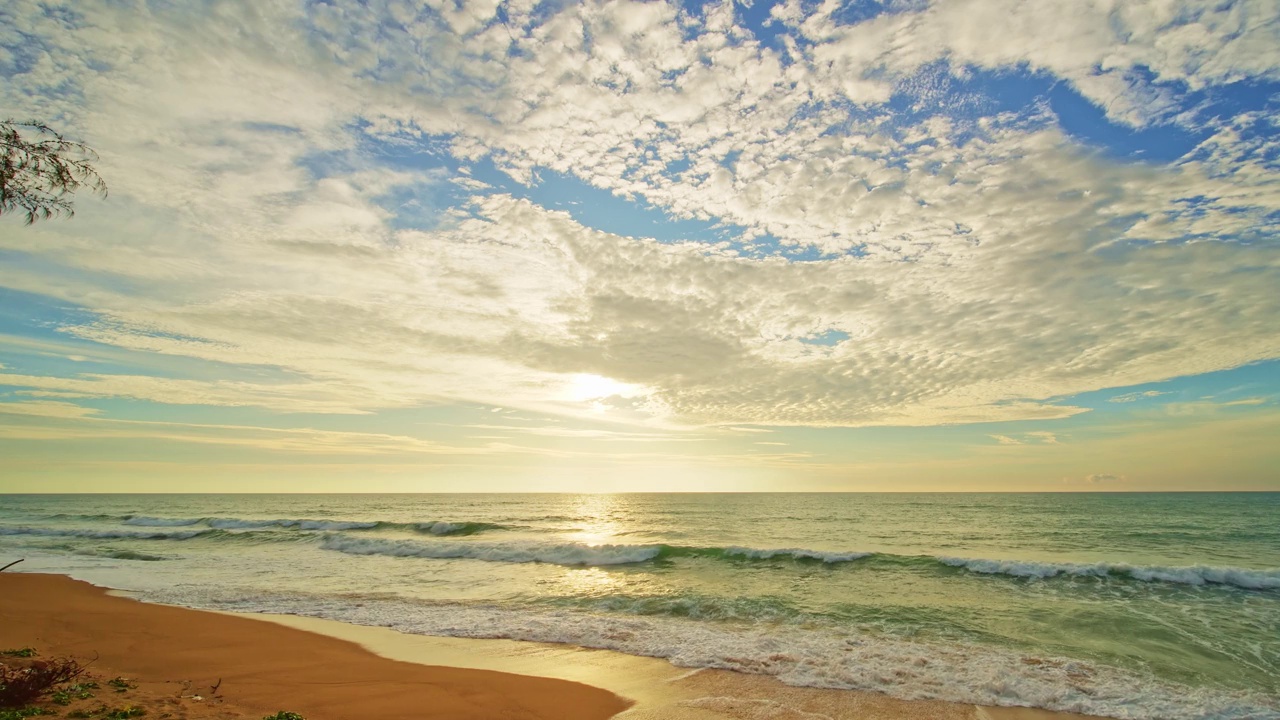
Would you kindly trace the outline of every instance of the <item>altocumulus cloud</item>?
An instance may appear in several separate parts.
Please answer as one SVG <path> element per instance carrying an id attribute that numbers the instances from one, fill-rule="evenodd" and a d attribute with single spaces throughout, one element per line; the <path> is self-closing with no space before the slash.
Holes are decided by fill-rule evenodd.
<path id="1" fill-rule="evenodd" d="M 438 3 L 268 2 L 192 5 L 17 2 L 3 9 L 0 102 L 18 114 L 61 119 L 101 149 L 113 201 L 82 210 L 82 221 L 3 233 L 0 246 L 31 259 L 3 283 L 86 307 L 97 319 L 63 327 L 65 333 L 125 348 L 281 371 L 281 379 L 2 375 L 0 381 L 52 398 L 111 397 L 336 413 L 459 401 L 677 425 L 912 425 L 1062 417 L 1081 410 L 1050 399 L 1236 366 L 1280 355 L 1280 260 L 1273 240 L 1280 208 L 1279 140 L 1264 107 L 1200 113 L 1217 87 L 1280 78 L 1275 6 L 1265 2 L 1199 3 L 953 2 L 925 3 L 855 21 L 834 6 L 785 1 L 771 8 L 768 28 L 749 27 L 735 4 L 712 4 L 695 13 L 668 3 L 588 2 L 552 9 L 525 2 Z M 1073 136 L 1046 100 L 1009 107 L 945 89 L 988 72 L 1027 73 L 1066 84 L 1120 133 L 1162 126 L 1196 134 L 1182 156 L 1163 162 L 1118 158 Z M 525 191 L 550 174 L 657 207 L 671 218 L 717 223 L 725 240 L 669 242 L 604 232 L 576 216 L 535 203 Z M 566 401 L 584 374 L 630 387 L 626 396 Z"/>

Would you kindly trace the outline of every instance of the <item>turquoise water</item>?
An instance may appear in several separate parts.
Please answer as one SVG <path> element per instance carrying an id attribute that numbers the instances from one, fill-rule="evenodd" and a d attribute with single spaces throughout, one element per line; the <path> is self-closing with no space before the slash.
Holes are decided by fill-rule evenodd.
<path id="1" fill-rule="evenodd" d="M 790 684 L 878 690 L 901 697 L 1034 706 L 1128 718 L 1280 718 L 1280 494 L 846 494 L 602 495 L 0 496 L 0 558 L 28 557 L 17 569 L 58 572 L 141 593 L 146 599 L 208 608 L 305 614 L 429 634 L 564 642 L 668 658 L 678 666 L 726 668 L 773 675 Z"/>

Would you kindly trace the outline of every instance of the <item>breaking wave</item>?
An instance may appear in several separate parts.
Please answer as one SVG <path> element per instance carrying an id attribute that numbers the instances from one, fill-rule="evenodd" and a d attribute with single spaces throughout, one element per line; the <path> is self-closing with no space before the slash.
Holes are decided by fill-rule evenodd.
<path id="1" fill-rule="evenodd" d="M 415 557 L 437 559 L 470 559 L 497 562 L 525 563 L 536 562 L 573 566 L 602 566 L 646 562 L 659 556 L 663 546 L 623 545 L 608 545 L 592 546 L 574 543 L 483 543 L 439 542 L 429 543 L 401 540 L 386 540 L 333 535 L 325 538 L 322 543 L 323 548 L 354 555 L 380 555 L 396 557 Z"/>
<path id="2" fill-rule="evenodd" d="M 341 535 L 329 535 L 322 542 L 323 548 L 355 555 L 377 555 L 439 559 L 470 559 L 494 562 L 528 563 L 535 562 L 571 566 L 601 566 L 631 564 L 682 557 L 697 557 L 732 560 L 757 560 L 784 559 L 830 563 L 852 562 L 873 555 L 865 552 L 830 552 L 800 549 L 760 549 L 741 547 L 715 548 L 687 547 L 658 544 L 610 544 L 592 545 L 569 542 L 426 542 L 353 537 Z"/>
<path id="3" fill-rule="evenodd" d="M 114 559 L 141 561 L 162 561 L 166 559 L 165 557 L 130 550 L 114 549 L 81 549 L 72 551 L 78 555 L 109 558 Z"/>
<path id="4" fill-rule="evenodd" d="M 173 590 L 157 594 L 157 601 L 216 609 L 305 615 L 423 635 L 506 639 L 567 644 L 665 659 L 679 667 L 726 669 L 748 674 L 772 676 L 791 686 L 869 690 L 904 699 L 932 699 L 982 705 L 1038 707 L 1058 711 L 1141 720 L 1254 720 L 1277 717 L 1275 699 L 1250 692 L 1187 687 L 1159 680 L 1146 674 L 1069 658 L 1027 655 L 1016 650 L 881 636 L 805 625 L 700 623 L 695 615 L 679 617 L 649 615 L 620 618 L 610 613 L 522 608 L 497 604 L 418 601 L 282 594 L 214 598 L 198 591 Z"/>
<path id="5" fill-rule="evenodd" d="M 1060 563 L 938 557 L 937 561 L 945 565 L 983 574 L 997 574 L 1018 577 L 1046 579 L 1059 576 L 1096 577 L 1100 578 L 1122 576 L 1145 582 L 1163 582 L 1190 585 L 1224 585 L 1253 590 L 1280 589 L 1280 568 L 1266 569 L 1250 569 L 1230 567 L 1213 567 L 1200 565 L 1183 567 L 1147 566 L 1105 562 L 1092 564 Z"/>
<path id="6" fill-rule="evenodd" d="M 592 545 L 568 542 L 426 542 L 329 535 L 322 542 L 323 548 L 355 555 L 378 555 L 435 559 L 470 559 L 494 562 L 530 563 L 534 562 L 573 566 L 602 566 L 631 564 L 682 558 L 703 558 L 736 561 L 786 560 L 834 565 L 881 560 L 881 565 L 902 564 L 944 566 L 981 574 L 1033 579 L 1047 579 L 1057 577 L 1089 577 L 1196 585 L 1218 585 L 1250 590 L 1280 590 L 1280 569 L 1256 569 L 1198 566 L 1178 567 L 1146 566 L 1117 563 L 1082 564 L 919 556 L 899 556 L 866 552 L 844 552 L 789 548 L 782 549 L 685 547 L 661 544 L 614 544 Z"/>
<path id="7" fill-rule="evenodd" d="M 490 530 L 508 529 L 509 527 L 497 524 L 478 522 L 449 522 L 440 521 L 428 523 L 417 523 L 412 528 L 418 532 L 439 536 L 446 536 L 451 535 L 464 536 L 471 535 Z"/>

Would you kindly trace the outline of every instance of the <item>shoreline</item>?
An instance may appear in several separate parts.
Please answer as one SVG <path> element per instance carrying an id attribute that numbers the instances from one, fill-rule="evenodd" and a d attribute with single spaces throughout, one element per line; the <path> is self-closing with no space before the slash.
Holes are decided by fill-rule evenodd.
<path id="1" fill-rule="evenodd" d="M 899 700 L 877 692 L 787 686 L 774 677 L 721 670 L 679 668 L 662 659 L 549 643 L 425 636 L 308 617 L 210 611 L 150 603 L 62 575 L 8 572 L 0 574 L 0 647 L 36 647 L 45 656 L 68 655 L 88 659 L 98 652 L 95 668 L 136 677 L 139 682 L 168 689 L 210 687 L 221 681 L 216 705 L 205 700 L 166 703 L 187 710 L 176 717 L 261 717 L 286 708 L 313 719 L 380 718 L 508 718 L 588 720 L 617 717 L 627 720 L 795 720 L 812 716 L 841 720 L 1081 720 L 1084 716 L 1020 707 L 992 707 L 928 700 Z"/>

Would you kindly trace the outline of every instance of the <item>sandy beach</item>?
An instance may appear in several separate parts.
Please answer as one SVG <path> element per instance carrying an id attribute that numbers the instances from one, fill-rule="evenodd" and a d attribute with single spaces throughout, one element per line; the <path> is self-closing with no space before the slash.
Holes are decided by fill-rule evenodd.
<path id="1" fill-rule="evenodd" d="M 83 661 L 93 660 L 93 672 L 106 677 L 123 676 L 140 686 L 135 694 L 105 700 L 160 705 L 174 718 L 258 718 L 285 709 L 310 718 L 341 720 L 435 718 L 454 720 L 528 719 L 603 720 L 625 709 L 628 703 L 607 691 L 579 683 L 479 670 L 428 666 L 382 658 L 350 642 L 248 618 L 141 603 L 62 576 L 0 573 L 0 647 L 33 647 L 44 657 L 68 656 Z"/>
<path id="2" fill-rule="evenodd" d="M 877 693 L 788 687 L 768 677 L 714 670 L 688 671 L 657 659 L 538 643 L 411 636 L 388 630 L 307 618 L 216 613 L 143 603 L 64 576 L 12 573 L 0 574 L 0 648 L 34 647 L 44 658 L 67 656 L 88 663 L 96 677 L 126 677 L 133 689 L 83 703 L 88 707 L 114 702 L 148 709 L 148 716 L 198 720 L 214 718 L 258 718 L 288 709 L 312 720 L 357 718 L 542 719 L 585 720 L 621 716 L 630 720 L 713 720 L 717 719 L 786 720 L 817 718 L 872 720 L 1043 720 L 1082 717 L 1020 708 L 993 708 L 945 702 L 897 700 Z"/>

